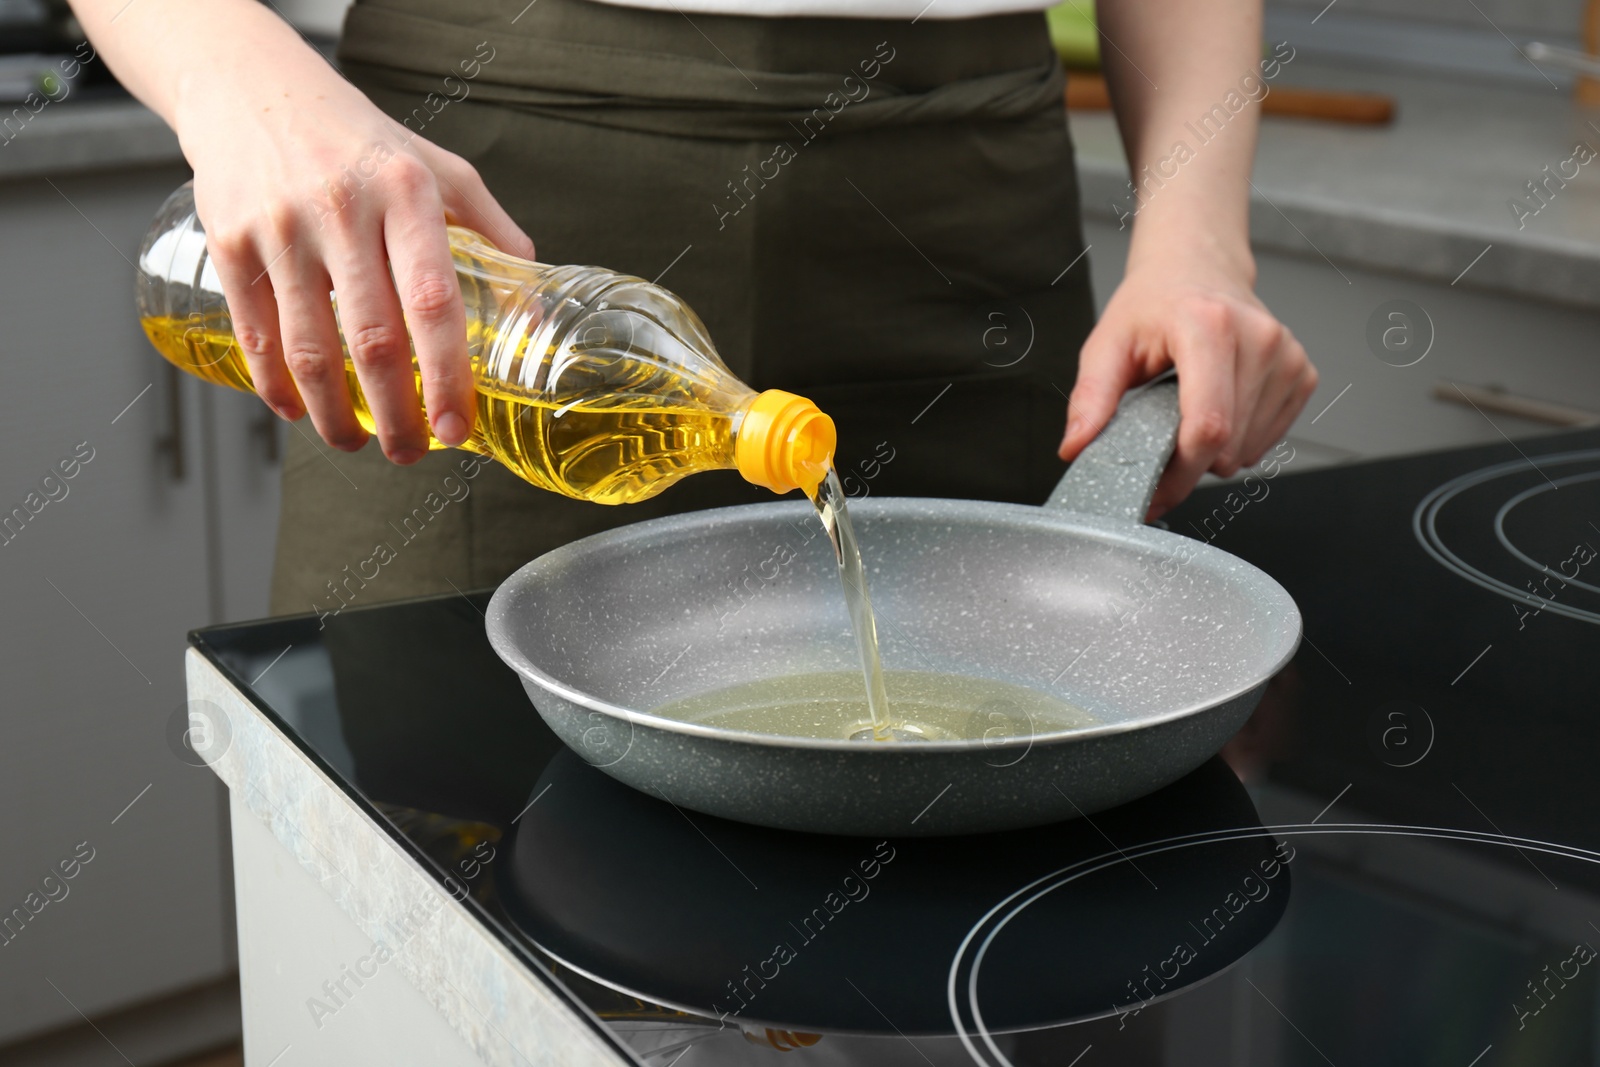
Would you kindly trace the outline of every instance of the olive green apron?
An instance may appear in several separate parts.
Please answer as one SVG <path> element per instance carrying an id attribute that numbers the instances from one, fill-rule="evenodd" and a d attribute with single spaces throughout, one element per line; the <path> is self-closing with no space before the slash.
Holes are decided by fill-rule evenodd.
<path id="1" fill-rule="evenodd" d="M 730 368 L 756 389 L 779 387 L 812 397 L 838 423 L 838 467 L 848 493 L 969 497 L 1040 503 L 1063 469 L 1055 456 L 1080 346 L 1094 320 L 1060 75 L 1040 14 L 967 20 L 763 19 L 639 10 L 579 0 L 371 0 L 350 10 L 339 57 L 347 75 L 392 117 L 477 166 L 491 192 L 536 242 L 541 261 L 597 264 L 662 282 L 701 315 Z M 325 447 L 302 425 L 289 437 L 272 609 L 329 614 L 350 605 L 493 585 L 535 555 L 588 533 L 672 512 L 772 498 L 728 471 L 694 475 L 643 504 L 606 507 L 533 489 L 496 464 L 451 449 L 406 469 L 388 464 L 374 444 L 351 456 Z"/>

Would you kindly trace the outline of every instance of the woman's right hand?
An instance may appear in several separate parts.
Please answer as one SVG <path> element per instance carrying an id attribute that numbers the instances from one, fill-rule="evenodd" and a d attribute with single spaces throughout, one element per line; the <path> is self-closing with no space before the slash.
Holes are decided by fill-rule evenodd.
<path id="1" fill-rule="evenodd" d="M 178 79 L 170 116 L 193 172 L 196 204 L 230 309 L 235 334 L 260 397 L 286 420 L 309 414 L 317 431 L 331 446 L 348 451 L 360 448 L 369 436 L 355 416 L 340 344 L 341 328 L 385 456 L 402 465 L 420 460 L 428 446 L 428 428 L 444 444 L 461 444 L 469 435 L 475 407 L 462 301 L 447 239 L 445 220 L 477 230 L 512 255 L 533 258 L 534 245 L 491 196 L 473 166 L 389 118 L 264 8 L 257 9 L 269 39 L 254 38 L 251 48 L 276 53 L 271 63 L 211 66 Z M 414 344 L 426 415 L 419 406 L 410 345 Z M 337 296 L 338 324 L 330 303 L 329 290 Z"/>

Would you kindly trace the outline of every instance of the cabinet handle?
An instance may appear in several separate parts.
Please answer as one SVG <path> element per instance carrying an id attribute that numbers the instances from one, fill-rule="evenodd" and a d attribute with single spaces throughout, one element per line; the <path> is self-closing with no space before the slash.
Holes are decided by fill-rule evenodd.
<path id="1" fill-rule="evenodd" d="M 167 432 L 155 440 L 157 453 L 168 453 L 171 477 L 176 481 L 184 481 L 186 473 L 186 455 L 182 398 L 183 381 L 178 367 L 166 362 L 164 368 L 166 382 L 168 425 Z"/>
<path id="2" fill-rule="evenodd" d="M 250 434 L 261 438 L 265 459 L 268 464 L 277 465 L 281 454 L 277 427 L 279 420 L 263 402 L 260 412 L 250 427 Z"/>

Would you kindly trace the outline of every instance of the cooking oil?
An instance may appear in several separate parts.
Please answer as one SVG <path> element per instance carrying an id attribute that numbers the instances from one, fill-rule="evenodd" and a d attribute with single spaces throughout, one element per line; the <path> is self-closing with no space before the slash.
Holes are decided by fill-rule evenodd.
<path id="1" fill-rule="evenodd" d="M 854 632 L 861 664 L 870 726 L 869 734 L 872 740 L 897 740 L 891 720 L 879 648 L 876 623 L 859 546 L 848 511 L 846 495 L 834 470 L 830 468 L 811 496 L 835 553 L 844 597 Z"/>
<path id="2" fill-rule="evenodd" d="M 1092 725 L 1095 721 L 1086 711 L 1039 690 L 991 679 L 942 672 L 889 670 L 883 679 L 893 696 L 893 716 L 889 727 L 895 737 L 910 740 L 969 740 L 993 743 Z M 762 679 L 676 700 L 654 709 L 654 715 L 731 730 L 809 739 L 857 739 L 874 732 L 874 722 L 862 695 L 861 678 L 855 670 L 787 675 Z"/>
<path id="3" fill-rule="evenodd" d="M 170 317 L 147 315 L 141 317 L 141 326 L 157 351 L 171 363 L 208 382 L 247 392 L 254 392 L 254 386 L 246 363 L 234 340 L 232 333 Z"/>
<path id="4" fill-rule="evenodd" d="M 493 457 L 536 486 L 605 505 L 647 500 L 689 473 L 735 466 L 735 411 L 665 406 L 658 395 L 614 394 L 562 404 L 479 381 L 473 434 L 461 447 Z M 152 315 L 141 320 L 148 337 L 165 358 L 210 383 L 253 392 L 249 368 L 231 332 Z M 345 360 L 345 372 L 356 418 L 370 433 L 375 431 L 374 420 L 351 361 Z M 430 450 L 448 447 L 430 435 Z M 415 378 L 420 396 L 420 371 Z"/>
<path id="5" fill-rule="evenodd" d="M 463 447 L 492 457 L 539 487 L 606 505 L 649 499 L 689 473 L 736 468 L 747 480 L 781 493 L 798 488 L 814 493 L 832 457 L 836 439 L 832 422 L 808 400 L 773 388 L 757 394 L 725 366 L 696 314 L 673 293 L 641 279 L 596 267 L 547 265 L 507 256 L 474 231 L 450 226 L 447 231 L 467 322 L 466 346 L 477 392 L 475 431 Z M 141 247 L 136 280 L 140 319 L 155 348 L 174 364 L 214 383 L 253 392 L 248 365 L 234 339 L 231 316 L 194 207 L 192 188 L 186 185 L 168 198 Z M 373 416 L 346 350 L 345 372 L 356 416 L 371 433 Z"/>

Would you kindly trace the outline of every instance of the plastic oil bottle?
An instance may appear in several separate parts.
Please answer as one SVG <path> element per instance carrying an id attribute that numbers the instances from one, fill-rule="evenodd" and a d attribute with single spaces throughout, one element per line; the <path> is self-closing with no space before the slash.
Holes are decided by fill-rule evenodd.
<path id="1" fill-rule="evenodd" d="M 749 481 L 783 494 L 798 487 L 815 496 L 832 460 L 836 440 L 833 422 L 807 399 L 779 390 L 753 391 L 725 367 L 697 315 L 672 293 L 652 283 L 593 266 L 550 266 L 506 255 L 472 230 L 451 226 L 449 238 L 467 318 L 468 349 L 478 394 L 473 436 L 460 447 L 491 456 L 537 487 L 589 501 L 614 505 L 648 499 L 689 473 L 734 468 Z M 137 270 L 137 307 L 146 334 L 166 360 L 210 382 L 253 392 L 249 368 L 235 341 L 218 274 L 211 262 L 188 183 L 166 200 L 142 246 Z M 373 421 L 346 350 L 345 369 L 358 420 L 371 432 Z"/>
<path id="2" fill-rule="evenodd" d="M 697 315 L 670 291 L 638 278 L 591 266 L 551 266 L 506 255 L 472 230 L 450 226 L 448 235 L 467 319 L 467 345 L 477 392 L 473 435 L 459 447 L 493 457 L 535 486 L 580 499 L 612 505 L 646 500 L 688 474 L 715 469 L 737 469 L 746 480 L 783 494 L 800 487 L 812 498 L 835 550 L 862 666 L 871 739 L 918 736 L 892 729 L 865 575 L 838 477 L 831 469 L 837 434 L 831 419 L 805 398 L 776 389 L 757 393 L 725 367 Z M 144 330 L 163 358 L 209 382 L 254 392 L 194 204 L 191 183 L 169 196 L 142 244 L 137 270 L 137 306 Z M 344 368 L 357 418 L 370 433 L 375 426 L 347 350 Z M 430 449 L 448 447 L 431 438 Z"/>

